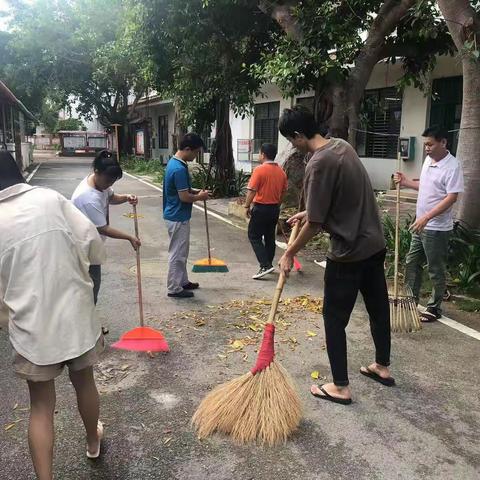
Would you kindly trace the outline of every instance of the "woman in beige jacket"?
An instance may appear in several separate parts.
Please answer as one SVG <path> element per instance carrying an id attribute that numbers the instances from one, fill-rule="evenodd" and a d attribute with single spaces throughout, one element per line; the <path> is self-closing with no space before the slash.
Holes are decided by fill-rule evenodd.
<path id="1" fill-rule="evenodd" d="M 67 365 L 71 381 L 76 391 L 78 408 L 86 429 L 88 458 L 96 458 L 99 454 L 103 427 L 99 420 L 99 397 L 93 375 L 93 367 L 104 345 L 100 324 L 96 316 L 88 265 L 102 263 L 105 254 L 103 243 L 94 225 L 66 199 L 55 191 L 26 184 L 12 156 L 6 152 L 0 152 L 0 303 L 8 312 L 10 341 L 14 349 L 14 370 L 18 376 L 27 380 L 31 404 L 29 430 L 29 446 L 35 470 L 40 480 L 51 480 L 54 437 L 55 379 Z"/>

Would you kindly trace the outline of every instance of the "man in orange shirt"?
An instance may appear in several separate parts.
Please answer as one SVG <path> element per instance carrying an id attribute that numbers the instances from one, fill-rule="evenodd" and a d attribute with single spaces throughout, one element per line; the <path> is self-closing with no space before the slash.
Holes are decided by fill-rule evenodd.
<path id="1" fill-rule="evenodd" d="M 254 170 L 247 187 L 248 191 L 245 204 L 247 215 L 250 219 L 248 231 L 248 236 L 260 266 L 259 271 L 251 278 L 259 279 L 274 271 L 273 262 L 275 254 L 275 244 L 276 228 L 278 221 L 282 199 L 287 189 L 287 176 L 283 170 L 274 160 L 277 153 L 277 147 L 272 144 L 262 144 L 259 157 L 261 165 Z M 253 207 L 250 212 L 252 201 Z"/>

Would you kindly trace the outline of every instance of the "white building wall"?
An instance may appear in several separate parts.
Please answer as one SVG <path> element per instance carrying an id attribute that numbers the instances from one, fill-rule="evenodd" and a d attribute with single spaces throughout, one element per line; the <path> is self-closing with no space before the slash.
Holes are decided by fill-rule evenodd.
<path id="1" fill-rule="evenodd" d="M 431 96 L 414 87 L 407 87 L 403 93 L 401 126 L 400 133 L 401 137 L 415 137 L 415 157 L 413 161 L 402 161 L 402 171 L 412 178 L 419 178 L 425 154 L 424 153 L 422 133 L 429 124 Z M 390 189 L 391 174 L 397 169 L 397 159 L 369 158 L 363 157 L 361 159 L 369 174 L 375 189 Z M 385 63 L 381 63 L 376 65 L 366 89 L 375 89 L 395 86 L 403 71 L 400 63 L 393 65 Z M 438 58 L 436 67 L 432 73 L 430 81 L 434 79 L 462 75 L 461 65 L 455 58 L 444 56 Z"/>

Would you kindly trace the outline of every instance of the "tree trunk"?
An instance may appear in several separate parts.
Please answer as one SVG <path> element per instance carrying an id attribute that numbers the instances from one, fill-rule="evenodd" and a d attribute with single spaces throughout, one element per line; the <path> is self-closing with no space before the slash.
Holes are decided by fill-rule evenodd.
<path id="1" fill-rule="evenodd" d="M 212 156 L 213 166 L 215 169 L 215 181 L 216 185 L 223 185 L 225 195 L 232 195 L 232 183 L 235 179 L 235 170 L 232 143 L 232 135 L 229 120 L 229 102 L 226 100 L 218 100 L 216 107 L 216 127 L 215 148 Z"/>
<path id="2" fill-rule="evenodd" d="M 478 93 L 478 80 L 480 76 L 480 62 L 471 54 L 463 52 L 462 56 L 463 78 L 463 95 L 462 114 L 457 155 L 462 164 L 465 178 L 465 191 L 461 196 L 457 214 L 457 218 L 473 228 L 480 228 L 480 209 L 478 205 L 478 199 L 480 180 L 480 144 L 478 140 L 480 136 L 480 97 Z M 478 50 L 480 35 L 480 19 L 467 0 L 439 0 L 438 4 L 444 16 L 457 49 L 463 51 L 464 47 L 465 42 L 473 40 Z"/>
<path id="3" fill-rule="evenodd" d="M 187 133 L 187 130 L 183 123 L 179 103 L 176 101 L 174 105 L 175 111 L 174 131 L 172 137 L 172 155 L 175 154 L 179 147 L 179 144 L 184 135 Z"/>
<path id="4" fill-rule="evenodd" d="M 283 201 L 283 206 L 288 207 L 293 207 L 298 208 L 303 188 L 303 182 L 305 170 L 305 155 L 301 153 L 292 146 L 291 145 L 281 154 L 287 157 L 283 164 L 283 168 L 288 178 L 288 188 Z"/>
<path id="5" fill-rule="evenodd" d="M 329 126 L 329 132 L 330 136 L 339 138 L 348 139 L 348 132 L 347 101 L 344 84 L 339 84 L 332 87 L 332 100 L 333 108 Z"/>

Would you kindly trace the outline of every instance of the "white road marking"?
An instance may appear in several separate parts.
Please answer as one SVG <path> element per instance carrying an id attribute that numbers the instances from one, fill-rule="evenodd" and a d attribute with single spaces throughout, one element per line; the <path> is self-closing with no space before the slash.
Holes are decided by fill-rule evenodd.
<path id="1" fill-rule="evenodd" d="M 474 329 L 464 325 L 450 318 L 443 315 L 438 321 L 443 324 L 462 333 L 478 340 L 480 340 L 480 332 Z M 315 260 L 314 262 L 323 268 L 327 267 L 326 266 L 326 262 L 320 262 Z M 425 309 L 426 307 L 419 305 L 420 308 Z"/>
<path id="2" fill-rule="evenodd" d="M 27 176 L 26 182 L 29 183 L 34 176 L 35 175 L 42 164 L 43 163 L 39 163 L 36 168 L 35 168 L 33 172 L 32 171 L 28 177 Z"/>

